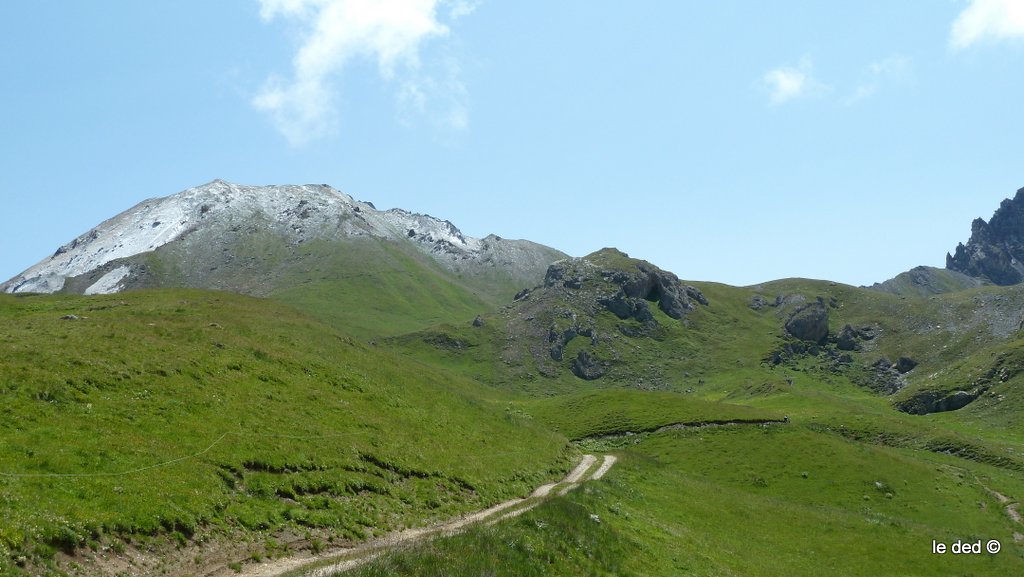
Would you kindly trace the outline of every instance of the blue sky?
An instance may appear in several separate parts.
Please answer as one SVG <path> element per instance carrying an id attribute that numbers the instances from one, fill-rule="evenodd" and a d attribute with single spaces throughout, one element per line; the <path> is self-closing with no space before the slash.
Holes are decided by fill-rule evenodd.
<path id="1" fill-rule="evenodd" d="M 973 217 L 989 217 L 1000 201 L 1023 186 L 1024 0 L 693 2 L 394 0 L 240 0 L 152 2 L 38 0 L 0 3 L 0 200 L 0 277 L 9 278 L 103 220 L 149 197 L 166 195 L 218 178 L 249 184 L 327 183 L 380 208 L 400 207 L 449 219 L 469 234 L 527 238 L 578 256 L 614 245 L 687 278 L 745 285 L 794 275 L 868 285 L 920 264 L 943 266 L 945 253 L 967 238 Z"/>

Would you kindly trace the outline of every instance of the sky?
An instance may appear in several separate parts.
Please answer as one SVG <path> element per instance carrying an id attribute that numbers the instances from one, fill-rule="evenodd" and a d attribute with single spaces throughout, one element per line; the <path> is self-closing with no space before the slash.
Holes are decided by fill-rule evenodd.
<path id="1" fill-rule="evenodd" d="M 326 183 L 380 208 L 400 207 L 450 220 L 469 235 L 530 239 L 579 257 L 610 245 L 690 279 L 745 285 L 786 277 L 822 278 L 857 285 L 877 283 L 918 265 L 944 266 L 945 253 L 969 237 L 971 219 L 990 216 L 1000 202 L 1024 186 L 1024 0 L 705 1 L 287 0 L 64 1 L 0 2 L 0 280 L 10 278 L 97 224 L 147 198 L 165 196 L 218 178 L 245 184 Z"/>

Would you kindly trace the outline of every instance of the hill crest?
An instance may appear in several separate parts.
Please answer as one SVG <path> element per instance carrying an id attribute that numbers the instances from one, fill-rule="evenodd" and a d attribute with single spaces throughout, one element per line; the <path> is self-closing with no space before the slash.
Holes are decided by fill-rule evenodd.
<path id="1" fill-rule="evenodd" d="M 225 238 L 269 232 L 293 246 L 317 240 L 336 241 L 375 239 L 410 245 L 449 271 L 471 275 L 480 271 L 471 269 L 501 266 L 511 270 L 511 277 L 539 278 L 551 261 L 565 256 L 560 252 L 529 241 L 507 240 L 492 234 L 482 239 L 466 236 L 452 222 L 400 209 L 378 210 L 372 203 L 359 201 L 325 184 L 250 186 L 216 180 L 170 196 L 146 200 L 97 226 L 57 249 L 55 253 L 0 286 L 2 292 L 80 292 L 98 294 L 117 292 L 133 285 L 130 278 L 140 272 L 124 260 L 184 241 L 195 244 L 223 243 Z M 69 279 L 89 275 L 88 282 L 69 283 Z"/>

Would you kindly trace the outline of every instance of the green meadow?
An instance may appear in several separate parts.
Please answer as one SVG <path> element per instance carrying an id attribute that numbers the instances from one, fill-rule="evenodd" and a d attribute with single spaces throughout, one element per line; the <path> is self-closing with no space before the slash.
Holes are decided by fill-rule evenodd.
<path id="1" fill-rule="evenodd" d="M 742 288 L 692 282 L 708 300 L 678 321 L 652 306 L 653 324 L 618 318 L 576 294 L 538 291 L 512 303 L 507 278 L 475 287 L 393 253 L 356 274 L 358 255 L 336 255 L 317 280 L 291 282 L 310 273 L 272 266 L 281 286 L 260 299 L 210 290 L 147 289 L 106 296 L 0 296 L 0 576 L 102 574 L 105 561 L 137 551 L 178 560 L 135 567 L 139 572 L 186 576 L 205 569 L 198 553 L 227 543 L 225 565 L 239 570 L 260 559 L 357 543 L 405 528 L 426 526 L 517 497 L 565 475 L 584 452 L 617 454 L 621 461 L 604 477 L 515 518 L 398 548 L 352 573 L 358 575 L 1012 575 L 1024 573 L 1024 529 L 1005 509 L 1024 497 L 1020 382 L 1024 355 L 1012 311 L 1024 310 L 1024 290 L 986 286 L 940 295 L 903 296 L 817 281 L 789 280 Z M 846 325 L 871 328 L 873 337 L 847 352 L 832 341 L 800 348 L 782 327 L 795 304 L 819 300 L 827 306 L 832 336 Z M 958 411 L 918 415 L 899 411 L 899 405 L 980 386 L 978 399 Z M 877 368 L 904 356 L 917 362 L 892 396 L 874 387 Z M 933 543 L 1000 541 L 999 554 L 933 554 Z M 607 375 L 589 382 L 572 374 L 571 363 L 584 351 L 606 360 Z M 569 339 L 559 359 L 546 348 L 572 321 L 602 337 Z M 630 268 L 637 262 L 611 250 L 594 256 L 599 266 Z"/>

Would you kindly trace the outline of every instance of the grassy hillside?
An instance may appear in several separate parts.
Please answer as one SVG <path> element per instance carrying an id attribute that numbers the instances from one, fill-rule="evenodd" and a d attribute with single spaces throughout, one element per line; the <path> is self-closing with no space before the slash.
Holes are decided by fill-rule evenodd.
<path id="1" fill-rule="evenodd" d="M 516 405 L 521 412 L 573 440 L 653 431 L 664 427 L 676 425 L 699 426 L 704 424 L 728 422 L 754 422 L 783 419 L 782 414 L 741 405 L 705 401 L 676 393 L 621 390 L 601 390 L 540 399 L 521 401 Z"/>
<path id="2" fill-rule="evenodd" d="M 226 254 L 207 254 L 203 247 L 172 244 L 134 258 L 143 262 L 149 271 L 144 284 L 151 287 L 172 286 L 210 287 L 268 297 L 293 306 L 348 334 L 362 338 L 399 334 L 447 321 L 469 319 L 493 306 L 492 301 L 509 299 L 516 289 L 497 282 L 489 283 L 482 281 L 473 286 L 461 282 L 431 259 L 411 247 L 374 239 L 353 239 L 347 242 L 312 241 L 301 245 L 289 244 L 270 232 L 248 235 Z"/>
<path id="3" fill-rule="evenodd" d="M 874 284 L 871 289 L 898 295 L 915 296 L 928 296 L 965 290 L 989 284 L 988 282 L 956 271 L 924 266 L 919 266 L 881 283 Z"/>
<path id="4" fill-rule="evenodd" d="M 142 291 L 104 297 L 0 297 L 0 412 L 0 554 L 8 572 L 79 562 L 83 551 L 117 546 L 135 550 L 246 538 L 259 555 L 281 553 L 267 536 L 297 535 L 298 547 L 322 546 L 327 539 L 359 539 L 400 527 L 434 521 L 520 494 L 566 470 L 577 450 L 618 452 L 623 458 L 610 477 L 505 524 L 403 550 L 362 571 L 367 575 L 479 574 L 485 566 L 507 575 L 817 575 L 823 567 L 842 566 L 848 575 L 1017 574 L 1022 568 L 1021 532 L 995 494 L 1024 499 L 1023 341 L 1019 337 L 1024 288 L 988 286 L 927 296 L 900 295 L 820 281 L 791 279 L 745 287 L 679 282 L 653 266 L 609 249 L 570 265 L 517 301 L 497 296 L 514 290 L 492 277 L 483 286 L 454 278 L 411 252 L 376 242 L 343 253 L 330 246 L 283 247 L 253 241 L 228 269 L 242 283 L 246 266 L 268 277 L 267 301 L 206 291 Z M 954 557 L 930 554 L 931 541 L 999 538 L 1004 548 L 998 556 Z M 812 307 L 827 315 L 827 335 L 816 341 L 797 338 L 786 327 L 791 318 Z M 961 393 L 977 397 L 960 409 L 937 413 Z M 152 256 L 151 268 L 169 280 L 180 274 Z M 160 568 L 178 576 L 191 572 L 180 564 Z M 660 302 L 675 294 L 682 312 Z"/>
<path id="5" fill-rule="evenodd" d="M 489 558 L 508 575 L 537 571 L 534 559 L 557 559 L 559 550 L 600 541 L 611 556 L 589 555 L 586 573 L 626 575 L 820 575 L 826 567 L 842 567 L 842 575 L 1009 575 L 1024 572 L 1024 529 L 1006 509 L 1024 497 L 1023 341 L 1018 336 L 1024 293 L 1021 287 L 978 287 L 920 296 L 905 286 L 900 294 L 795 278 L 742 289 L 711 283 L 692 283 L 708 301 L 677 321 L 651 306 L 652 321 L 644 325 L 591 305 L 616 289 L 599 283 L 609 270 L 631 270 L 637 262 L 612 253 L 598 253 L 592 261 L 593 276 L 573 280 L 575 289 L 553 291 L 538 287 L 528 298 L 486 318 L 482 328 L 465 325 L 436 328 L 392 341 L 424 361 L 539 397 L 516 405 L 517 409 L 579 441 L 587 451 L 618 451 L 623 460 L 602 483 L 545 506 L 507 527 L 486 529 L 391 556 L 364 570 L 364 575 L 414 575 L 433 566 L 446 566 L 449 575 L 471 574 Z M 828 336 L 819 342 L 800 341 L 787 333 L 787 320 L 809 304 L 828 312 Z M 932 539 L 949 545 L 959 539 L 972 542 L 998 539 L 1003 549 L 998 555 L 932 555 Z M 697 422 L 714 409 L 740 423 L 785 416 L 787 424 L 662 428 L 673 423 Z M 580 349 L 611 362 L 605 375 L 595 380 L 580 379 L 569 369 Z M 944 398 L 965 389 L 980 396 L 963 408 L 920 416 L 902 412 L 915 403 L 933 408 Z M 542 334 L 560 335 L 570 321 L 588 333 L 568 340 L 561 361 L 543 356 L 552 341 Z M 501 542 L 529 544 L 535 555 L 518 560 L 496 545 Z M 549 575 L 575 575 L 575 564 L 551 561 Z M 592 514 L 601 520 L 579 525 Z"/>
<path id="6" fill-rule="evenodd" d="M 1019 530 L 989 489 L 1013 495 L 1024 495 L 1024 484 L 1017 474 L 940 455 L 868 445 L 796 425 L 714 427 L 663 432 L 618 450 L 622 461 L 600 482 L 592 482 L 561 500 L 546 504 L 508 524 L 479 530 L 389 555 L 356 573 L 365 576 L 402 575 L 474 575 L 491 566 L 495 575 L 741 575 L 753 577 L 836 574 L 848 576 L 903 575 L 1015 575 L 1024 571 L 1024 546 L 1013 537 Z M 961 540 L 986 543 L 993 539 L 999 540 L 1002 550 L 996 555 L 936 555 L 931 552 L 932 540 L 948 544 Z"/>
<path id="7" fill-rule="evenodd" d="M 150 536 L 171 535 L 185 543 L 257 531 L 267 535 L 283 529 L 300 535 L 326 528 L 337 538 L 357 538 L 398 527 L 425 523 L 521 494 L 568 468 L 570 453 L 563 438 L 503 411 L 502 396 L 461 379 L 369 347 L 289 308 L 268 301 L 215 292 L 172 290 L 134 292 L 103 297 L 0 296 L 0 440 L 0 574 L 53 563 L 54 556 L 111 547 L 148 547 Z"/>
<path id="8" fill-rule="evenodd" d="M 1018 332 L 1024 303 L 1022 287 L 984 287 L 928 297 L 904 296 L 821 281 L 791 279 L 742 288 L 710 283 L 691 283 L 708 300 L 677 321 L 651 305 L 649 323 L 621 318 L 593 304 L 616 288 L 601 284 L 597 271 L 572 290 L 537 288 L 527 297 L 483 318 L 483 326 L 444 325 L 394 339 L 392 344 L 424 361 L 506 389 L 542 396 L 608 389 L 653 390 L 677 393 L 699 399 L 749 405 L 790 414 L 822 417 L 864 413 L 901 421 L 896 405 L 908 410 L 918 403 L 933 413 L 939 400 L 960 390 L 982 391 L 977 401 L 949 414 L 910 418 L 928 426 L 939 425 L 999 442 L 1024 441 L 1019 409 L 1022 404 Z M 828 316 L 828 338 L 821 343 L 802 342 L 786 333 L 785 323 L 800 307 L 820 301 Z M 604 251 L 588 257 L 594 271 L 628 270 L 638 261 Z M 595 380 L 583 380 L 570 370 L 583 351 L 607 365 L 606 373 Z M 568 327 L 575 333 L 560 350 L 561 360 L 554 359 L 549 350 Z M 845 331 L 855 334 L 851 342 L 841 346 L 839 336 Z M 900 358 L 908 364 L 902 372 L 895 369 Z"/>

